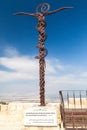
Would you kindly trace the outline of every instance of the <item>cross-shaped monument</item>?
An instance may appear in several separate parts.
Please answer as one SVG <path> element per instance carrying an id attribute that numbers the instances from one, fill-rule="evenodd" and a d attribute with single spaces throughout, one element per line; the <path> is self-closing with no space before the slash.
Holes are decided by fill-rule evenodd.
<path id="1" fill-rule="evenodd" d="M 48 52 L 46 48 L 44 47 L 44 43 L 47 37 L 45 32 L 46 24 L 45 20 L 45 16 L 59 12 L 63 10 L 73 8 L 71 7 L 63 7 L 53 11 L 49 11 L 50 9 L 50 5 L 47 3 L 43 3 L 39 5 L 38 5 L 36 9 L 36 13 L 19 12 L 18 12 L 13 15 L 24 15 L 31 16 L 35 17 L 38 21 L 37 29 L 39 33 L 39 42 L 37 46 L 36 46 L 39 50 L 39 56 L 34 57 L 37 59 L 39 59 L 39 79 L 40 81 L 39 80 L 40 88 L 40 104 L 41 106 L 45 106 L 45 57 L 47 56 Z"/>

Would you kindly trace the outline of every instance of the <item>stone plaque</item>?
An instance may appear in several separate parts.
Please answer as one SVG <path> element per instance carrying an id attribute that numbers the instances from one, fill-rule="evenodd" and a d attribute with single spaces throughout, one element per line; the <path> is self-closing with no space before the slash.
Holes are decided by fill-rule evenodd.
<path id="1" fill-rule="evenodd" d="M 24 119 L 24 125 L 27 126 L 57 126 L 57 123 L 56 110 L 52 109 L 54 110 L 45 109 L 41 108 L 42 109 L 30 109 L 25 112 Z"/>

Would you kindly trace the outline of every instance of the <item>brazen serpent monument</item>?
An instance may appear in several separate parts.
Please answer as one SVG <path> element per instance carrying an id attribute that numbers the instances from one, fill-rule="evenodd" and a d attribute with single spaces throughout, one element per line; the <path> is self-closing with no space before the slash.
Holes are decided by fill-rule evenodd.
<path id="1" fill-rule="evenodd" d="M 45 20 L 45 16 L 56 13 L 62 10 L 71 8 L 73 7 L 63 7 L 53 11 L 49 11 L 50 9 L 50 5 L 47 3 L 43 3 L 39 5 L 38 5 L 36 9 L 36 13 L 19 12 L 18 12 L 13 15 L 24 15 L 31 16 L 35 17 L 38 21 L 37 29 L 39 33 L 39 42 L 37 46 L 36 46 L 39 50 L 39 56 L 34 57 L 37 59 L 39 59 L 39 72 L 40 78 L 39 76 L 40 84 L 39 82 L 40 86 L 40 104 L 41 106 L 45 106 L 45 57 L 47 56 L 48 52 L 46 48 L 44 47 L 44 43 L 47 37 L 45 32 L 46 24 Z"/>

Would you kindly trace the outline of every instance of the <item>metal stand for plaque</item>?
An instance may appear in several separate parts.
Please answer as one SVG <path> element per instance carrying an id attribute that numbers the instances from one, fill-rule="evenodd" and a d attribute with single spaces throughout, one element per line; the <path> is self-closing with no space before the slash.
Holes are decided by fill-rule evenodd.
<path id="1" fill-rule="evenodd" d="M 50 9 L 50 5 L 47 3 L 43 3 L 39 5 L 38 5 L 36 9 L 36 13 L 34 15 L 33 13 L 19 12 L 18 12 L 13 15 L 24 15 L 31 16 L 35 17 L 38 21 L 37 29 L 39 33 L 39 42 L 37 46 L 36 46 L 39 50 L 39 56 L 34 57 L 37 59 L 39 59 L 39 76 L 40 74 L 39 78 L 40 82 L 39 80 L 40 90 L 40 104 L 41 106 L 45 106 L 45 65 L 46 67 L 45 60 L 46 55 L 47 57 L 48 52 L 46 48 L 44 47 L 44 43 L 47 37 L 45 32 L 46 24 L 45 20 L 45 16 L 59 12 L 65 9 L 69 9 L 73 7 L 63 7 L 53 11 L 49 11 Z"/>

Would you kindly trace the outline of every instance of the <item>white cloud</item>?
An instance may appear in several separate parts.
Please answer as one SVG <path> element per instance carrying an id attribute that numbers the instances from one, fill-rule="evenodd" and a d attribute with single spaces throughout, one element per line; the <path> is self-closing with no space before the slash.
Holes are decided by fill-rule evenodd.
<path id="1" fill-rule="evenodd" d="M 37 79 L 36 75 L 32 74 L 33 73 L 29 74 L 31 73 L 27 74 L 29 73 L 17 72 L 12 72 L 0 71 L 0 82 L 7 82 L 11 81 L 9 82 L 13 81 L 17 80 L 15 81 L 22 80 L 36 80 Z"/>
<path id="2" fill-rule="evenodd" d="M 87 78 L 87 72 L 82 72 L 80 75 L 85 78 Z"/>
<path id="3" fill-rule="evenodd" d="M 0 73 L 0 77 L 3 77 L 1 78 L 0 78 L 0 82 L 2 82 L 16 80 L 22 79 L 23 80 L 34 80 L 38 79 L 39 75 L 39 64 L 38 60 L 35 60 L 34 57 L 28 56 L 14 56 L 16 57 L 12 56 L 14 57 L 1 57 L 0 60 L 0 64 L 5 67 L 9 69 L 10 70 L 11 70 L 10 72 L 5 70 L 3 72 L 1 69 Z M 46 69 L 47 75 L 51 74 L 55 74 L 56 72 L 55 66 L 54 65 L 53 66 L 54 62 L 52 64 L 52 60 L 50 63 L 50 60 L 48 60 L 46 65 Z"/>
<path id="4" fill-rule="evenodd" d="M 9 57 L 19 55 L 19 53 L 16 48 L 12 47 L 6 47 L 4 50 L 4 54 L 7 56 L 11 56 Z"/>
<path id="5" fill-rule="evenodd" d="M 12 70 L 14 70 L 9 72 L 5 71 L 0 71 L 0 77 L 3 77 L 1 78 L 0 79 L 1 82 L 5 81 L 3 82 L 8 81 L 17 80 L 21 79 L 19 80 L 34 80 L 38 78 L 39 77 L 35 74 L 38 74 L 38 67 L 37 63 L 38 65 L 37 61 L 33 61 L 31 58 L 27 57 L 21 57 L 18 56 L 14 57 L 8 57 L 10 58 L 6 57 L 1 57 L 0 59 L 2 67 L 3 66 Z"/>
<path id="6" fill-rule="evenodd" d="M 1 60 L 1 65 L 2 65 L 9 68 L 10 69 L 12 69 L 19 72 L 27 72 L 25 73 L 29 72 L 33 72 L 31 73 L 35 72 L 34 73 L 37 71 L 38 67 L 38 62 L 32 58 L 28 57 L 22 57 L 24 56 L 19 57 L 21 56 L 18 56 L 14 57 L 9 57 L 11 58 L 7 57 L 2 57 Z"/>
<path id="7" fill-rule="evenodd" d="M 63 66 L 59 64 L 57 64 L 57 68 L 60 70 L 64 70 L 64 66 Z"/>

